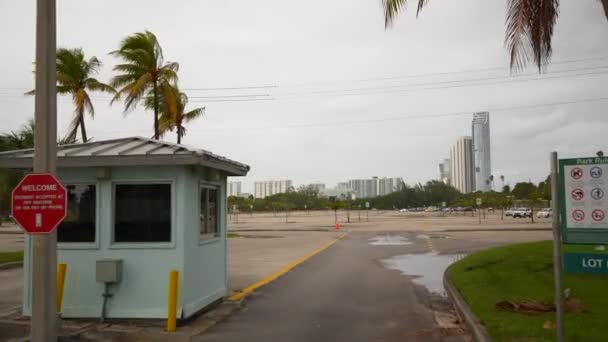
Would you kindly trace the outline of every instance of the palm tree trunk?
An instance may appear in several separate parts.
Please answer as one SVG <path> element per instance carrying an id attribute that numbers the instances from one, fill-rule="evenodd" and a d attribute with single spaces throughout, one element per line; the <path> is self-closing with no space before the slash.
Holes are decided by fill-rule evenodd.
<path id="1" fill-rule="evenodd" d="M 158 111 L 158 89 L 157 80 L 155 79 L 153 83 L 154 106 L 154 136 L 155 140 L 159 140 L 159 132 Z"/>
<path id="2" fill-rule="evenodd" d="M 181 144 L 182 132 L 181 127 L 182 126 L 178 124 L 176 131 L 177 135 L 177 144 Z"/>
<path id="3" fill-rule="evenodd" d="M 83 143 L 85 143 L 88 141 L 87 136 L 84 119 L 84 112 L 82 109 L 81 112 L 79 114 L 79 118 L 81 133 Z"/>

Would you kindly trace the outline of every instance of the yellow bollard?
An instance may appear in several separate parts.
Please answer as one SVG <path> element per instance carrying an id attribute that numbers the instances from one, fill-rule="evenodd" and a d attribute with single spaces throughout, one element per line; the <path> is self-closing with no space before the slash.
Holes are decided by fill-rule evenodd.
<path id="1" fill-rule="evenodd" d="M 65 277 L 67 269 L 67 265 L 62 263 L 63 264 L 57 264 L 57 287 L 56 300 L 57 312 L 60 313 L 61 311 L 62 305 L 62 301 L 64 289 Z"/>
<path id="2" fill-rule="evenodd" d="M 177 309 L 178 287 L 178 271 L 172 270 L 170 273 L 169 285 L 168 302 L 168 311 L 167 326 L 166 330 L 169 332 L 176 332 L 176 313 Z"/>

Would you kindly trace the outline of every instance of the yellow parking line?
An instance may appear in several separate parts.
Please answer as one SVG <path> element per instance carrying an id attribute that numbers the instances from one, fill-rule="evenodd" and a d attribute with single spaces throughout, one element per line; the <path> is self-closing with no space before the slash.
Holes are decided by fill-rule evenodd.
<path id="1" fill-rule="evenodd" d="M 346 234 L 342 234 L 342 235 L 335 239 L 327 243 L 319 248 L 300 258 L 292 262 L 278 270 L 265 277 L 253 284 L 236 293 L 233 294 L 226 299 L 229 301 L 239 301 L 241 300 L 260 287 L 264 286 L 280 277 L 285 274 L 298 265 L 302 263 L 328 248 L 338 241 L 346 236 Z"/>

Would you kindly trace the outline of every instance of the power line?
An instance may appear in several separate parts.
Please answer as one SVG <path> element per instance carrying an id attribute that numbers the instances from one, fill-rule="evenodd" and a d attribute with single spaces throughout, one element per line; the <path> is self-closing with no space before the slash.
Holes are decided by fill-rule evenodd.
<path id="1" fill-rule="evenodd" d="M 495 71 L 510 71 L 510 67 L 486 67 L 482 68 L 478 68 L 450 71 L 414 74 L 401 76 L 381 77 L 375 77 L 363 79 L 341 80 L 312 81 L 310 82 L 296 83 L 289 85 L 289 83 L 279 85 L 275 84 L 244 86 L 220 87 L 187 87 L 181 89 L 191 91 L 208 91 L 231 90 L 256 89 L 266 89 L 290 87 L 301 87 L 311 85 L 318 85 L 332 83 L 348 83 L 365 82 L 402 79 L 449 75 L 475 73 Z M 596 57 L 581 58 L 559 61 L 553 61 L 542 66 L 547 66 L 587 62 L 608 60 L 608 56 L 598 56 Z M 0 90 L 17 90 L 25 92 L 31 89 L 20 87 L 0 87 Z"/>
<path id="2" fill-rule="evenodd" d="M 468 69 L 453 71 L 439 72 L 415 74 L 389 77 L 377 77 L 364 79 L 342 80 L 338 80 L 316 81 L 292 84 L 291 87 L 302 87 L 310 85 L 319 85 L 332 83 L 363 82 L 367 82 L 402 79 L 430 77 L 435 76 L 442 76 L 459 74 L 477 73 L 495 71 L 510 71 L 510 67 L 483 67 L 485 68 Z M 542 65 L 544 66 L 567 64 L 595 61 L 608 60 L 608 56 L 598 56 L 600 57 L 595 57 L 576 59 L 553 62 Z M 281 84 L 281 88 L 287 85 Z"/>
<path id="3" fill-rule="evenodd" d="M 557 71 L 545 74 L 550 76 L 537 77 L 537 74 L 526 74 L 510 78 L 502 76 L 498 77 L 489 77 L 466 79 L 446 81 L 440 81 L 384 86 L 343 89 L 339 89 L 312 91 L 295 92 L 279 94 L 278 95 L 292 96 L 293 95 L 309 95 L 336 94 L 350 92 L 372 91 L 379 90 L 399 89 L 406 90 L 420 90 L 416 87 L 433 86 L 447 84 L 456 84 L 456 86 L 471 86 L 469 85 L 458 85 L 458 83 L 477 82 L 491 81 L 500 80 L 504 83 L 533 80 L 542 80 L 576 76 L 581 75 L 588 75 L 593 73 L 576 74 L 551 77 L 551 75 L 560 75 L 565 73 L 582 71 L 603 70 L 608 69 L 608 65 L 599 67 L 581 68 Z M 528 79 L 523 77 L 535 76 L 538 78 Z M 595 73 L 598 74 L 608 73 L 608 70 L 607 71 Z M 420 88 L 423 90 L 427 90 L 432 88 Z M 363 93 L 357 93 L 354 95 L 359 95 Z M 444 87 L 436 87 L 440 89 Z"/>
<path id="4" fill-rule="evenodd" d="M 208 91 L 227 90 L 232 90 L 253 89 L 261 89 L 276 88 L 279 86 L 275 85 L 261 85 L 259 86 L 250 86 L 230 87 L 208 88 L 181 88 L 182 90 L 197 91 Z"/>
<path id="5" fill-rule="evenodd" d="M 287 99 L 291 99 L 299 96 L 318 95 L 350 96 L 355 95 L 366 95 L 381 94 L 399 92 L 408 92 L 466 87 L 522 82 L 539 81 L 573 77 L 602 75 L 608 73 L 608 66 L 600 66 L 596 67 L 585 67 L 552 72 L 540 77 L 536 74 L 525 74 L 510 78 L 500 77 L 493 77 L 473 78 L 457 80 L 408 84 L 386 86 L 340 89 L 297 92 L 278 94 L 278 97 L 268 98 L 271 94 L 253 94 L 231 95 L 195 96 L 189 97 L 195 100 L 190 102 L 234 102 L 282 100 Z M 24 95 L 0 94 L 0 98 L 29 98 Z M 94 95 L 90 98 L 110 100 L 113 97 Z M 210 100 L 198 101 L 195 99 L 208 99 Z M 588 71 L 590 72 L 575 73 L 579 71 Z M 536 76 L 534 78 L 524 78 L 524 77 Z"/>
<path id="6" fill-rule="evenodd" d="M 541 103 L 525 105 L 502 107 L 486 108 L 478 108 L 474 110 L 441 113 L 439 114 L 416 114 L 410 115 L 406 114 L 397 116 L 375 119 L 353 120 L 348 120 L 298 124 L 290 124 L 282 126 L 237 127 L 231 126 L 229 130 L 232 132 L 241 128 L 250 131 L 265 131 L 273 129 L 311 128 L 317 128 L 338 126 L 364 124 L 388 122 L 404 121 L 426 119 L 435 119 L 468 115 L 475 112 L 484 111 L 488 111 L 492 113 L 497 113 L 527 109 L 589 103 L 608 101 L 608 97 L 597 97 L 577 100 L 561 101 Z M 197 130 L 189 129 L 188 132 L 196 131 L 209 133 L 210 132 L 218 132 L 227 131 L 227 129 L 221 130 Z M 129 132 L 134 130 L 106 130 L 103 132 Z"/>

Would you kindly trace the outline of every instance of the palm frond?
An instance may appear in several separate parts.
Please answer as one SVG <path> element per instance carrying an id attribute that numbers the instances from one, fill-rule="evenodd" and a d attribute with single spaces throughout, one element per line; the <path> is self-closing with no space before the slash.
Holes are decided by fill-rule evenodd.
<path id="1" fill-rule="evenodd" d="M 384 11 L 385 21 L 385 28 L 391 27 L 392 23 L 399 13 L 407 7 L 407 0 L 382 0 L 383 7 Z"/>
<path id="2" fill-rule="evenodd" d="M 205 114 L 206 107 L 201 107 L 199 108 L 198 108 L 191 110 L 183 115 L 183 118 L 184 122 L 188 122 L 201 117 Z"/>
<path id="3" fill-rule="evenodd" d="M 531 19 L 530 38 L 533 50 L 534 60 L 540 72 L 548 63 L 552 54 L 552 39 L 554 27 L 558 16 L 559 0 L 541 0 L 537 2 Z"/>
<path id="4" fill-rule="evenodd" d="M 605 14 L 607 19 L 608 19 L 608 0 L 600 0 L 602 3 Z"/>
<path id="5" fill-rule="evenodd" d="M 94 118 L 95 110 L 94 112 L 94 107 L 88 94 L 86 91 L 83 91 L 84 102 L 84 106 L 87 111 L 88 111 L 92 118 Z M 84 116 L 83 119 L 84 121 Z"/>
<path id="6" fill-rule="evenodd" d="M 124 86 L 137 81 L 141 75 L 142 74 L 123 74 L 121 75 L 117 75 L 113 77 L 110 81 L 110 85 L 115 88 L 124 87 Z"/>
<path id="7" fill-rule="evenodd" d="M 69 126 L 68 132 L 64 138 L 64 142 L 68 143 L 74 143 L 76 140 L 78 130 L 80 123 L 78 114 L 75 114 Z"/>
<path id="8" fill-rule="evenodd" d="M 532 11 L 531 0 L 510 0 L 508 6 L 506 23 L 507 27 L 505 42 L 510 56 L 511 68 L 520 68 L 524 66 L 531 48 L 531 44 L 529 36 L 529 22 L 530 14 Z"/>
<path id="9" fill-rule="evenodd" d="M 79 89 L 78 91 L 74 93 L 72 97 L 72 101 L 75 107 L 75 113 L 80 114 L 80 113 L 84 113 L 85 109 L 86 96 L 86 91 L 83 89 Z"/>
<path id="10" fill-rule="evenodd" d="M 87 78 L 84 83 L 89 90 L 95 91 L 104 92 L 111 94 L 115 94 L 116 90 L 111 86 L 101 82 L 94 78 Z"/>
<path id="11" fill-rule="evenodd" d="M 558 16 L 559 0 L 509 0 L 507 16 L 507 29 L 505 41 L 510 55 L 512 69 L 522 69 L 531 58 L 541 72 L 547 64 L 552 54 L 552 40 L 553 30 Z"/>
<path id="12" fill-rule="evenodd" d="M 31 90 L 27 92 L 24 93 L 24 95 L 35 95 L 35 89 L 34 89 L 32 90 Z"/>

